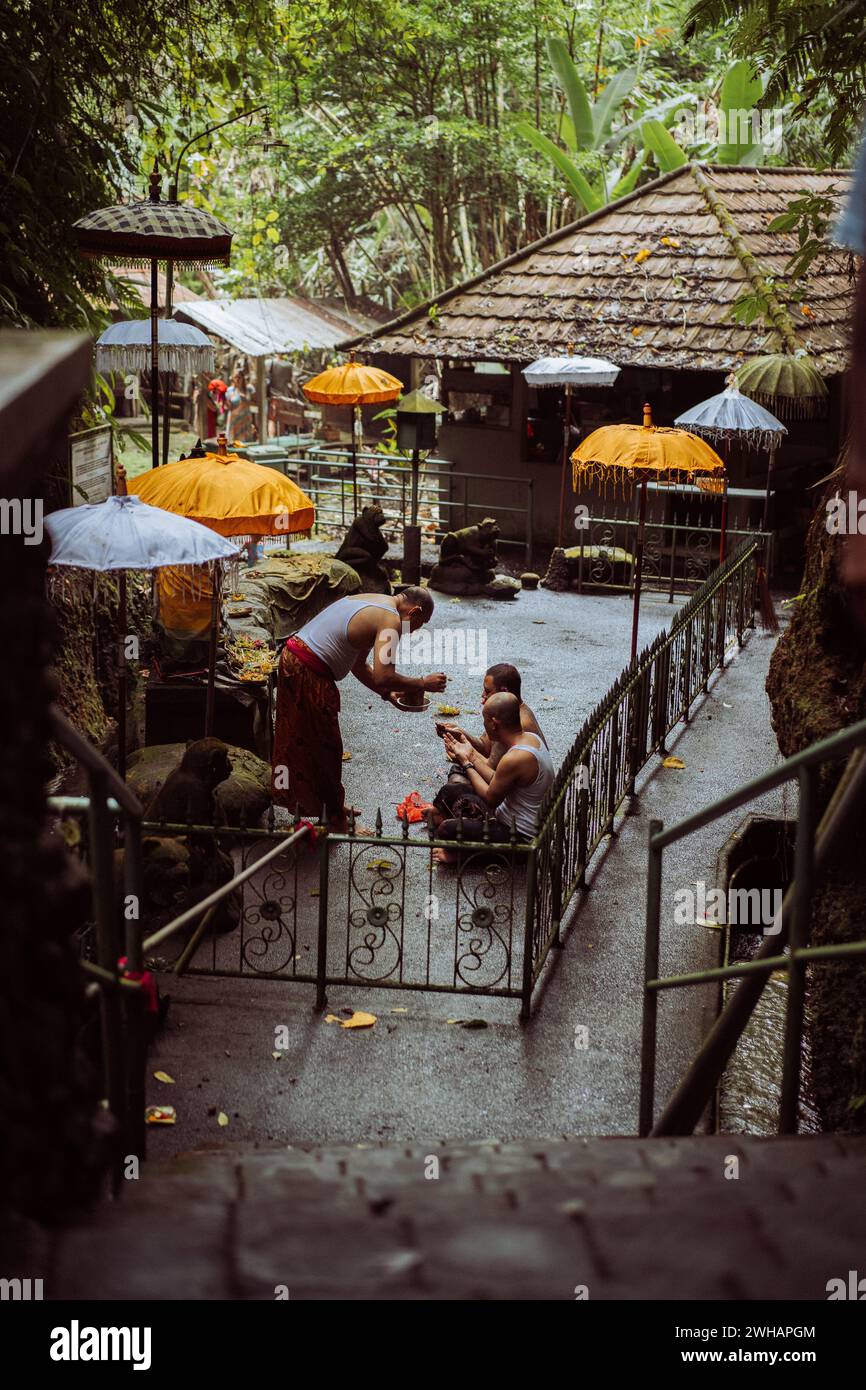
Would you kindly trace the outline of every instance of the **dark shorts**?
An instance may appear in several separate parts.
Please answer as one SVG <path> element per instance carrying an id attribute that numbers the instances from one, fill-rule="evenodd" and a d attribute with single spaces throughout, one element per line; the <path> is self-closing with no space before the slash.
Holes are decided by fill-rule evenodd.
<path id="1" fill-rule="evenodd" d="M 434 799 L 434 806 L 445 818 L 435 832 L 436 839 L 457 840 L 460 828 L 460 838 L 467 841 L 485 841 L 485 815 L 489 816 L 487 837 L 491 843 L 509 843 L 512 838 L 512 831 L 503 821 L 493 814 L 485 801 L 472 790 L 468 778 L 451 778 L 440 790 Z M 517 843 L 528 843 L 528 837 L 518 833 L 515 838 Z"/>

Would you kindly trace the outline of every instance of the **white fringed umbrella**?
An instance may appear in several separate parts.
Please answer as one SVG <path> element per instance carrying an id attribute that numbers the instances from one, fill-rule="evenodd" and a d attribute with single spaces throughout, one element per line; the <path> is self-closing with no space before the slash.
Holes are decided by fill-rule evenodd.
<path id="1" fill-rule="evenodd" d="M 194 326 L 179 323 L 172 319 L 160 319 L 158 323 L 158 362 L 160 371 L 195 374 L 214 371 L 216 366 L 215 349 L 206 334 Z M 99 372 L 142 372 L 151 370 L 151 327 L 148 320 L 140 319 L 112 324 L 101 334 L 96 344 L 96 367 Z"/>
<path id="2" fill-rule="evenodd" d="M 675 425 L 701 435 L 715 443 L 736 439 L 757 448 L 769 450 L 775 448 L 787 431 L 786 426 L 760 404 L 740 392 L 735 376 L 732 372 L 724 391 L 707 399 L 676 418 Z"/>
<path id="3" fill-rule="evenodd" d="M 202 565 L 237 556 L 239 551 L 236 545 L 210 528 L 190 519 L 144 503 L 137 496 L 112 495 L 105 502 L 63 509 L 45 516 L 45 524 L 51 543 L 49 564 L 76 567 L 104 572 L 119 571 L 119 606 L 118 623 L 121 648 L 119 660 L 118 770 L 125 777 L 126 733 L 126 668 L 123 647 L 126 637 L 126 570 L 151 570 L 167 566 Z M 120 487 L 126 487 L 121 474 Z M 216 637 L 212 630 L 212 647 Z"/>
<path id="4" fill-rule="evenodd" d="M 608 387 L 614 385 L 620 371 L 619 367 L 606 360 L 588 357 L 581 357 L 569 354 L 540 358 L 524 369 L 522 373 L 530 386 L 537 387 L 578 385 L 588 387 Z"/>
<path id="5" fill-rule="evenodd" d="M 767 530 L 770 481 L 776 449 L 788 432 L 786 426 L 769 411 L 739 390 L 736 374 L 732 371 L 728 376 L 725 391 L 711 397 L 677 417 L 674 423 L 715 443 L 729 444 L 731 440 L 738 440 L 752 447 L 767 450 L 769 454 L 767 481 L 762 529 Z M 727 509 L 727 477 L 723 492 L 720 544 L 720 563 L 725 554 L 725 529 Z"/>
<path id="6" fill-rule="evenodd" d="M 539 358 L 521 371 L 529 386 L 539 388 L 564 386 L 565 406 L 563 424 L 563 456 L 557 545 L 562 546 L 567 470 L 569 455 L 571 415 L 571 391 L 573 386 L 594 387 L 613 387 L 621 369 L 607 360 L 574 355 L 570 344 L 567 354 Z"/>

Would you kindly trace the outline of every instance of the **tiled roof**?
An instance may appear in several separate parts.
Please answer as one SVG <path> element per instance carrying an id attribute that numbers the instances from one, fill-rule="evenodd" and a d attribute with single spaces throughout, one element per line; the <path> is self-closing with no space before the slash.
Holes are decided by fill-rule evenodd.
<path id="1" fill-rule="evenodd" d="M 528 361 L 574 344 L 576 352 L 613 359 L 620 366 L 729 370 L 741 360 L 768 352 L 805 348 L 826 376 L 845 369 L 852 290 L 849 253 L 828 247 L 789 294 L 784 287 L 784 268 L 798 244 L 795 234 L 767 233 L 768 224 L 804 191 L 848 190 L 850 172 L 786 168 L 752 168 L 689 164 L 551 235 L 439 296 L 432 317 L 426 304 L 354 343 L 366 350 L 411 355 Z M 765 275 L 777 279 L 773 331 L 761 317 L 748 326 L 733 321 L 730 311 L 735 300 Z"/>

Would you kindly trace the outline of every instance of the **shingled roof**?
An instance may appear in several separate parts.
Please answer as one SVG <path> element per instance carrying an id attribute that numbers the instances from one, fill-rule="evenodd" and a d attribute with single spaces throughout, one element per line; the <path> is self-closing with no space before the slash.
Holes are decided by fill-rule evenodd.
<path id="1" fill-rule="evenodd" d="M 831 247 L 814 261 L 806 277 L 786 293 L 783 270 L 798 244 L 794 233 L 767 233 L 768 223 L 804 192 L 847 191 L 851 176 L 846 170 L 730 167 L 692 163 L 650 182 L 638 190 L 548 236 L 369 335 L 344 343 L 369 351 L 421 356 L 527 361 L 574 345 L 577 352 L 606 357 L 623 366 L 728 370 L 742 360 L 771 351 L 807 349 L 825 376 L 844 370 L 847 358 L 848 318 L 852 300 L 851 257 Z M 778 283 L 770 310 L 772 329 L 763 317 L 746 326 L 731 318 L 732 303 L 769 276 Z"/>

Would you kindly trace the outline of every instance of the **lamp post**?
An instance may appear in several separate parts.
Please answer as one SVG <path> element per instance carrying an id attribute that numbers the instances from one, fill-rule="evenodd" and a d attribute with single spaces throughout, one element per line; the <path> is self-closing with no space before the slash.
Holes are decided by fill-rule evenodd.
<path id="1" fill-rule="evenodd" d="M 402 573 L 404 583 L 419 584 L 421 576 L 420 529 L 417 518 L 420 452 L 430 453 L 436 443 L 436 416 L 444 411 L 442 404 L 415 390 L 398 400 L 396 411 L 398 448 L 406 454 L 411 454 L 412 471 L 411 480 L 410 523 L 404 525 L 404 549 Z"/>

